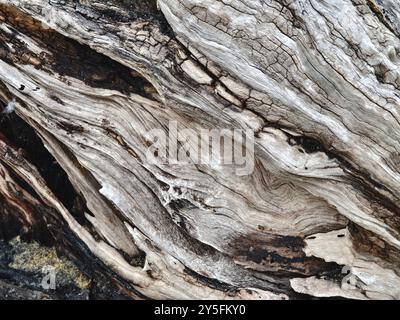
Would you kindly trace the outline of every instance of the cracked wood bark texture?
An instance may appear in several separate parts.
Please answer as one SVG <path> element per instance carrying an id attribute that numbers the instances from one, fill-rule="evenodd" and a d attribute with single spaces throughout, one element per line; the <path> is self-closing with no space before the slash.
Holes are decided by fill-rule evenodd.
<path id="1" fill-rule="evenodd" d="M 5 107 L 15 107 L 15 114 L 3 116 L 0 139 L 0 194 L 3 225 L 19 224 L 20 232 L 36 234 L 47 232 L 69 251 L 84 251 L 87 261 L 95 261 L 134 297 L 160 299 L 292 299 L 316 297 L 344 297 L 354 299 L 400 299 L 400 143 L 400 3 L 395 0 L 162 0 L 155 1 L 124 0 L 0 0 L 0 97 Z M 180 128 L 238 129 L 254 131 L 254 171 L 248 176 L 236 176 L 229 168 L 204 165 L 178 166 L 146 161 L 147 133 L 156 128 L 167 132 L 170 121 L 176 121 Z M 34 132 L 23 139 L 12 132 L 18 124 Z M 57 168 L 49 172 L 49 162 Z M 60 173 L 60 179 L 54 179 L 54 172 Z M 40 148 L 43 157 L 35 156 Z"/>

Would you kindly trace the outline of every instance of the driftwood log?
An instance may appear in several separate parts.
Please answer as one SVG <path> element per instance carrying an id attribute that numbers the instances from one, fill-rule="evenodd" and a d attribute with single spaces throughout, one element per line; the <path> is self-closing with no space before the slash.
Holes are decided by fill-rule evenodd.
<path id="1" fill-rule="evenodd" d="M 317 297 L 343 297 L 353 299 L 400 299 L 400 3 L 395 0 L 51 0 L 0 0 L 0 95 L 2 111 L 0 129 L 0 211 L 1 237 L 6 240 L 18 235 L 54 244 L 87 268 L 99 269 L 134 298 L 173 299 L 298 299 Z M 247 155 L 248 172 L 240 172 L 236 162 L 226 166 L 220 162 L 170 162 L 157 150 L 149 162 L 149 153 L 157 139 L 152 140 L 148 133 L 164 133 L 170 140 L 168 152 L 172 151 L 172 136 L 184 128 L 198 133 L 200 129 L 251 132 L 252 140 L 234 140 L 233 149 Z M 193 161 L 196 146 L 178 137 L 178 149 Z"/>

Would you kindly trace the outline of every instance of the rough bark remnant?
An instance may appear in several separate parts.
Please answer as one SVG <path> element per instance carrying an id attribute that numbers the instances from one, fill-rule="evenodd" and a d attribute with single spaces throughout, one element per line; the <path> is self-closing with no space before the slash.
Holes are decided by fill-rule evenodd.
<path id="1" fill-rule="evenodd" d="M 343 297 L 355 299 L 400 299 L 400 291 L 400 48 L 400 2 L 373 0 L 226 0 L 90 1 L 0 0 L 0 96 L 3 106 L 0 129 L 0 235 L 6 240 L 21 234 L 30 239 L 55 244 L 74 259 L 108 277 L 133 298 L 204 299 L 292 299 L 316 297 Z M 253 145 L 235 141 L 233 148 L 251 154 L 252 171 L 238 175 L 237 167 L 208 163 L 170 164 L 160 155 L 148 162 L 151 130 L 173 135 L 171 122 L 179 129 L 240 130 L 254 134 Z"/>

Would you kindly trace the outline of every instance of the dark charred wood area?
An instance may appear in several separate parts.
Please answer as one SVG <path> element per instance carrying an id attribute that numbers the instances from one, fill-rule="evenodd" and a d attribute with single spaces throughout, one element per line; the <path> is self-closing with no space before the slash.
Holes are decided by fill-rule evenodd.
<path id="1" fill-rule="evenodd" d="M 0 193 L 0 297 L 7 299 L 86 299 L 125 299 L 138 298 L 133 287 L 129 292 L 125 287 L 131 287 L 115 274 L 111 273 L 100 260 L 96 259 L 79 239 L 70 233 L 68 227 L 54 210 L 45 205 L 33 189 L 7 165 L 1 162 L 8 170 L 16 183 L 41 203 L 40 207 L 34 207 L 22 198 L 17 199 L 21 206 L 25 207 L 30 211 L 22 211 L 8 203 L 6 198 Z M 52 191 L 82 225 L 87 225 L 87 219 L 83 216 L 85 212 L 90 213 L 83 198 L 75 191 L 65 172 L 45 147 L 35 131 L 22 119 L 15 113 L 0 115 L 0 138 L 31 162 L 39 171 Z M 27 271 L 9 267 L 17 252 L 22 253 L 25 249 L 27 255 L 36 254 L 29 251 L 29 247 L 32 243 L 36 243 L 45 250 L 54 249 L 61 258 L 74 264 L 89 281 L 87 287 L 83 288 L 76 287 L 69 279 L 55 290 L 50 289 L 46 290 L 42 287 L 41 282 L 45 274 L 40 269 Z M 14 242 L 17 236 L 20 242 L 16 249 Z M 25 216 L 29 212 L 29 219 Z"/>
<path id="2" fill-rule="evenodd" d="M 51 73 L 56 72 L 62 77 L 67 76 L 78 79 L 92 87 L 116 90 L 126 94 L 135 93 L 146 96 L 148 91 L 153 91 L 151 84 L 134 71 L 114 61 L 108 57 L 100 54 L 81 44 L 56 32 L 52 29 L 44 28 L 41 22 L 33 19 L 16 8 L 11 6 L 0 5 L 0 20 L 8 23 L 14 27 L 10 35 L 0 31 L 0 57 L 13 64 L 18 63 L 29 64 L 33 65 L 37 68 L 46 70 Z M 41 55 L 38 55 L 31 52 L 22 41 L 15 37 L 17 31 L 37 41 L 42 47 L 48 50 Z M 15 51 L 11 52 L 3 46 L 6 41 L 14 45 Z M 59 98 L 54 96 L 53 99 L 59 103 L 63 103 Z M 21 84 L 20 91 L 24 91 L 24 84 Z"/>

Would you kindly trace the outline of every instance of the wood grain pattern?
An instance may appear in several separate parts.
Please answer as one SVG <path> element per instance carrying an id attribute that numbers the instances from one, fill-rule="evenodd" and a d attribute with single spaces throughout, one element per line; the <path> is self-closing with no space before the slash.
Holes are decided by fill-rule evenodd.
<path id="1" fill-rule="evenodd" d="M 65 172 L 76 193 L 84 198 L 86 207 L 79 220 L 54 193 L 32 163 L 6 142 L 0 142 L 0 167 L 6 182 L 10 168 L 34 190 L 45 205 L 52 208 L 94 255 L 146 297 L 178 299 L 204 298 L 277 299 L 338 296 L 359 299 L 399 299 L 400 191 L 400 41 L 398 20 L 400 7 L 397 1 L 351 0 L 302 1 L 278 0 L 230 0 L 88 1 L 0 0 L 0 62 L 1 100 L 6 104 L 15 96 L 16 114 L 34 129 L 50 153 Z M 176 165 L 160 160 L 150 163 L 146 157 L 149 146 L 148 133 L 155 128 L 169 134 L 171 120 L 181 129 L 225 129 L 250 130 L 254 135 L 254 169 L 250 175 L 240 176 L 233 173 L 232 167 L 197 164 Z M 7 185 L 0 180 L 0 191 L 12 205 Z M 25 207 L 35 201 L 27 196 L 18 204 Z M 29 221 L 31 214 L 24 208 L 20 218 Z M 351 269 L 352 283 L 346 283 L 346 271 Z M 137 258 L 145 257 L 142 265 Z"/>

